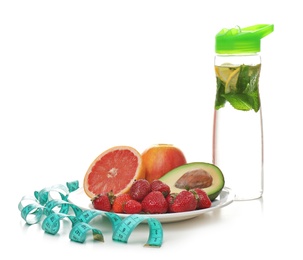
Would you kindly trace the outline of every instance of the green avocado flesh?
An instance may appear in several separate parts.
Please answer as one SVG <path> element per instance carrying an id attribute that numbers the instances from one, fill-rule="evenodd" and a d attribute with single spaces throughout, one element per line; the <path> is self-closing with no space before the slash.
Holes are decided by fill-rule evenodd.
<path id="1" fill-rule="evenodd" d="M 204 190 L 207 194 L 211 201 L 215 200 L 223 189 L 225 183 L 224 176 L 220 169 L 216 166 L 210 163 L 200 162 L 191 162 L 178 167 L 170 171 L 161 177 L 160 180 L 170 186 L 171 192 L 179 193 L 183 190 L 195 188 L 200 188 Z"/>

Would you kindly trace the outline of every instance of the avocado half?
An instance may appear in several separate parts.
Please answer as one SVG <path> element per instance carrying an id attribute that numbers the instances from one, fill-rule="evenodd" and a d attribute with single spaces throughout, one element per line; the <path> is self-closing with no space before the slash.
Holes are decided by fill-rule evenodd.
<path id="1" fill-rule="evenodd" d="M 204 190 L 207 194 L 211 201 L 214 201 L 223 189 L 225 182 L 224 176 L 220 169 L 216 166 L 214 164 L 202 162 L 191 162 L 193 163 L 188 163 L 175 168 L 164 175 L 159 179 L 163 182 L 170 186 L 171 192 L 179 193 L 183 190 L 194 188 L 200 188 Z"/>

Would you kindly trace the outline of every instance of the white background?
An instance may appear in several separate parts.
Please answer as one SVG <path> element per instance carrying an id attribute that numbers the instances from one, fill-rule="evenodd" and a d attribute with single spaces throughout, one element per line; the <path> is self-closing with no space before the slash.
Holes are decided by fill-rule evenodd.
<path id="1" fill-rule="evenodd" d="M 113 145 L 129 145 L 141 152 L 154 143 L 172 143 L 183 150 L 188 161 L 211 161 L 212 118 L 215 93 L 215 78 L 213 66 L 215 34 L 225 27 L 230 28 L 237 25 L 243 27 L 261 23 L 274 24 L 276 30 L 261 41 L 262 68 L 260 87 L 263 112 L 265 143 L 265 190 L 262 206 L 268 213 L 268 222 L 245 222 L 248 232 L 238 236 L 233 231 L 242 228 L 235 225 L 245 220 L 240 217 L 234 222 L 235 211 L 227 208 L 220 210 L 225 218 L 217 218 L 217 222 L 205 217 L 206 223 L 211 224 L 201 233 L 194 232 L 196 225 L 204 225 L 203 221 L 177 225 L 166 225 L 166 244 L 154 254 L 179 256 L 178 251 L 198 256 L 202 259 L 203 254 L 208 256 L 256 258 L 265 253 L 270 256 L 302 255 L 293 236 L 303 231 L 300 219 L 302 176 L 302 43 L 302 15 L 297 1 L 233 1 L 60 1 L 0 1 L 0 119 L 1 225 L 1 237 L 7 237 L 6 244 L 11 244 L 25 254 L 31 254 L 39 247 L 44 259 L 54 259 L 45 251 L 65 248 L 73 256 L 101 257 L 106 248 L 110 248 L 112 257 L 123 255 L 121 247 L 110 242 L 98 247 L 93 242 L 83 245 L 69 243 L 65 233 L 59 239 L 47 237 L 38 227 L 25 228 L 17 207 L 22 196 L 50 185 L 75 180 L 81 181 L 90 163 L 100 153 Z M 136 249 L 144 256 L 152 251 L 141 249 L 140 240 L 134 245 L 122 246 L 124 251 Z M 9 251 L 5 245 L 0 254 L 7 252 L 13 257 L 18 251 Z M 268 223 L 272 223 L 271 228 L 266 228 L 266 240 L 261 232 Z"/>

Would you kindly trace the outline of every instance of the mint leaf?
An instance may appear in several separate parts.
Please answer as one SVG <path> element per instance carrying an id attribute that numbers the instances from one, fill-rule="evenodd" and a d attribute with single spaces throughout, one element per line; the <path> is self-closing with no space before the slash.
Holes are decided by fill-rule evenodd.
<path id="1" fill-rule="evenodd" d="M 224 107 L 224 106 L 226 102 L 226 100 L 223 95 L 224 95 L 225 83 L 222 81 L 217 77 L 217 88 L 215 104 L 215 109 L 217 109 L 217 110 L 222 107 Z"/>
<path id="2" fill-rule="evenodd" d="M 249 81 L 249 66 L 242 65 L 241 67 L 240 65 L 240 71 L 238 79 L 236 86 L 237 91 L 235 92 L 240 93 L 244 92 L 247 87 L 247 85 Z"/>
<path id="3" fill-rule="evenodd" d="M 244 111 L 248 111 L 252 109 L 256 112 L 259 110 L 260 106 L 259 98 L 253 95 L 243 94 L 237 94 L 233 93 L 231 94 L 225 94 L 224 96 L 225 98 L 235 109 Z"/>

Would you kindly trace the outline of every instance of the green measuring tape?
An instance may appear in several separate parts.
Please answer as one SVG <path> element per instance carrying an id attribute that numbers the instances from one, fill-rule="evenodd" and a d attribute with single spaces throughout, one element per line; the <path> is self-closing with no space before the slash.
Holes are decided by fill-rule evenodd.
<path id="1" fill-rule="evenodd" d="M 71 223 L 71 229 L 69 235 L 70 240 L 75 242 L 84 243 L 88 233 L 92 233 L 93 239 L 104 243 L 104 238 L 101 230 L 96 228 L 89 224 L 91 220 L 98 216 L 103 216 L 109 219 L 113 230 L 112 240 L 118 242 L 127 243 L 130 236 L 133 231 L 140 223 L 145 222 L 149 225 L 149 236 L 145 246 L 154 247 L 161 247 L 163 240 L 163 231 L 161 222 L 154 218 L 145 217 L 144 215 L 135 214 L 122 218 L 116 214 L 111 212 L 104 212 L 96 210 L 83 210 L 77 206 L 69 202 L 68 201 L 68 195 L 79 188 L 79 182 L 77 181 L 65 183 L 67 185 L 55 185 L 48 188 L 45 188 L 38 192 L 34 191 L 34 196 L 24 196 L 20 201 L 18 207 L 21 213 L 21 216 L 27 224 L 32 225 L 37 223 L 43 220 L 42 224 L 42 228 L 46 233 L 54 235 L 60 230 L 60 222 L 65 219 L 69 220 Z"/>

